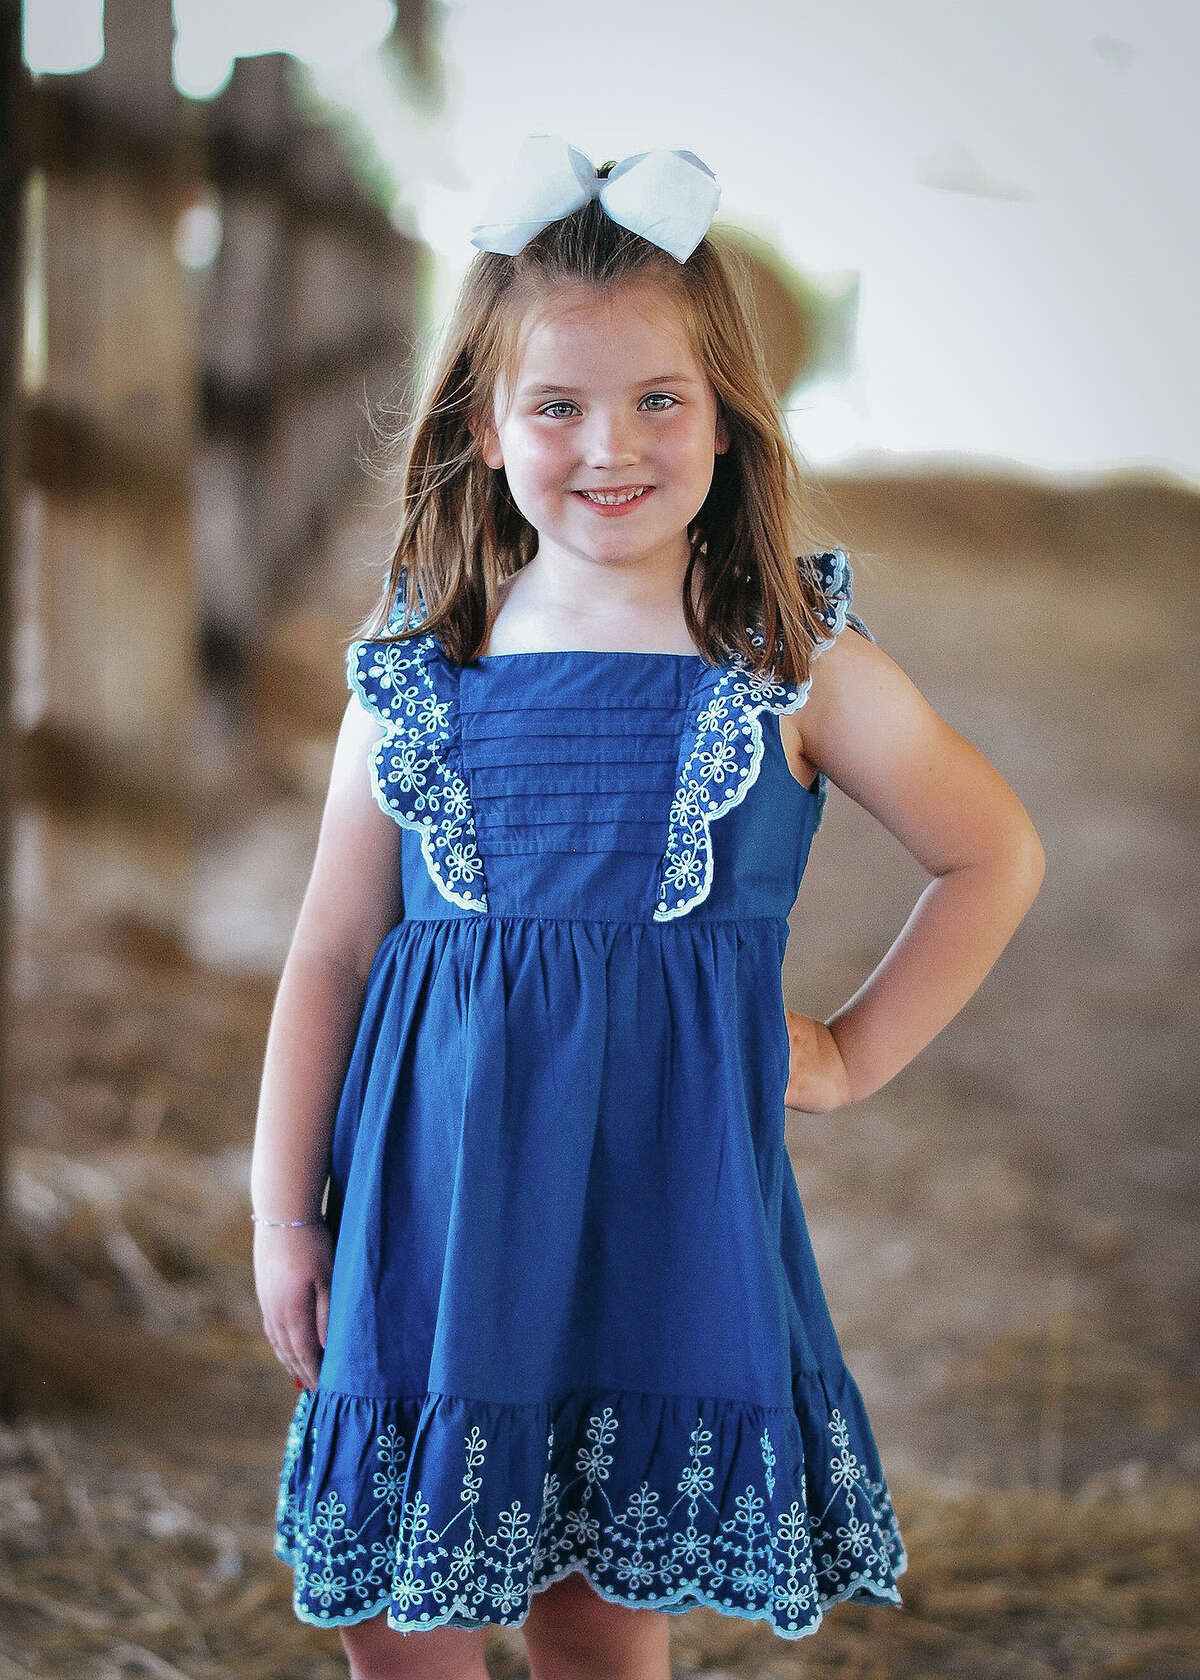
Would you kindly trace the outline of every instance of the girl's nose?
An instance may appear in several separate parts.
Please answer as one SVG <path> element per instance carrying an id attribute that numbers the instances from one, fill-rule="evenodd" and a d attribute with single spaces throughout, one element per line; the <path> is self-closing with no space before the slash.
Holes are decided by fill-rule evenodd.
<path id="1" fill-rule="evenodd" d="M 637 459 L 636 423 L 623 416 L 606 416 L 595 413 L 591 418 L 586 444 L 586 456 L 590 465 L 598 467 L 628 464 Z"/>

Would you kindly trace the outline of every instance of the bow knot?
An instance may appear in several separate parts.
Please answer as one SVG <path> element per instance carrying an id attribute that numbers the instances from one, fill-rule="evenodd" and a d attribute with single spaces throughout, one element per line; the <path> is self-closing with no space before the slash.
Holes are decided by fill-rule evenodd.
<path id="1" fill-rule="evenodd" d="M 491 196 L 483 221 L 473 226 L 471 243 L 480 249 L 514 255 L 544 228 L 597 198 L 610 219 L 661 247 L 682 264 L 691 255 L 711 225 L 721 194 L 713 172 L 692 151 L 658 148 L 605 164 L 598 171 L 588 156 L 558 136 L 538 133 L 524 139 L 512 170 Z"/>

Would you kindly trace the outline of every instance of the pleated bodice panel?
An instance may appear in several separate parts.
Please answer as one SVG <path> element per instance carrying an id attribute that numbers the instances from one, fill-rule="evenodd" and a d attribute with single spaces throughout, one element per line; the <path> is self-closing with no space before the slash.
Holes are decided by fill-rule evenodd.
<path id="1" fill-rule="evenodd" d="M 435 647 L 426 653 L 446 716 L 445 768 L 455 780 L 442 805 L 440 833 L 415 833 L 403 856 L 405 915 L 442 918 L 460 912 L 627 921 L 717 917 L 787 916 L 799 886 L 819 816 L 818 794 L 797 784 L 787 765 L 775 717 L 750 714 L 722 690 L 723 672 L 696 656 L 583 651 L 492 656 L 462 668 L 451 666 Z"/>

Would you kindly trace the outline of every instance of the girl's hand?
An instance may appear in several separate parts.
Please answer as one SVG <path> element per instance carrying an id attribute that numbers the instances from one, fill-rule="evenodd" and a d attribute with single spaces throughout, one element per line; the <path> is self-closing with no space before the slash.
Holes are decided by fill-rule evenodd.
<path id="1" fill-rule="evenodd" d="M 826 1113 L 851 1101 L 849 1077 L 833 1034 L 823 1022 L 785 1008 L 784 1012 L 789 1034 L 789 1077 L 784 1097 L 785 1106 L 812 1113 Z"/>
<path id="2" fill-rule="evenodd" d="M 302 1387 L 316 1388 L 327 1331 L 332 1263 L 332 1240 L 326 1223 L 292 1228 L 255 1224 L 254 1261 L 256 1288 L 265 1332 L 279 1360 Z"/>

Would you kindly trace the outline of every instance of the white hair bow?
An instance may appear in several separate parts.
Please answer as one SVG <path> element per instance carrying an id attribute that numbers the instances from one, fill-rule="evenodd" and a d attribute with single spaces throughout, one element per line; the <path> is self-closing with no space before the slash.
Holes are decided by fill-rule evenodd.
<path id="1" fill-rule="evenodd" d="M 691 255 L 711 225 L 721 194 L 713 172 L 690 150 L 657 149 L 633 155 L 616 163 L 603 180 L 589 157 L 557 135 L 535 134 L 524 139 L 512 170 L 492 195 L 484 220 L 474 226 L 471 243 L 480 249 L 514 255 L 545 227 L 598 197 L 610 219 L 656 244 L 682 263 Z"/>

